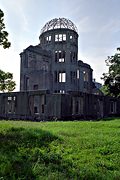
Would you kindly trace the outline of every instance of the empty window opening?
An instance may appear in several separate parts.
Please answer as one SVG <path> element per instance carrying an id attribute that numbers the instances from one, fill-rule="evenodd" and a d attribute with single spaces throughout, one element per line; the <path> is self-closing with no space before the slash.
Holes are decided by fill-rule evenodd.
<path id="1" fill-rule="evenodd" d="M 87 81 L 88 83 L 88 72 L 84 71 L 83 72 L 83 77 L 84 81 Z"/>
<path id="2" fill-rule="evenodd" d="M 51 41 L 51 36 L 49 36 L 49 41 Z"/>
<path id="3" fill-rule="evenodd" d="M 44 113 L 44 104 L 42 104 L 41 108 L 42 108 L 41 112 Z"/>
<path id="4" fill-rule="evenodd" d="M 61 62 L 59 63 L 64 62 L 65 62 L 65 51 L 55 51 L 55 62 Z"/>
<path id="5" fill-rule="evenodd" d="M 8 96 L 7 100 L 8 98 L 8 101 L 15 101 L 16 100 L 16 96 Z"/>
<path id="6" fill-rule="evenodd" d="M 59 35 L 57 33 L 55 36 L 55 42 L 59 41 Z"/>
<path id="7" fill-rule="evenodd" d="M 74 36 L 70 35 L 70 39 L 73 39 L 73 37 Z"/>
<path id="8" fill-rule="evenodd" d="M 59 72 L 59 82 L 66 82 L 66 73 L 64 72 Z"/>
<path id="9" fill-rule="evenodd" d="M 116 113 L 116 102 L 112 101 L 110 103 L 110 113 Z"/>
<path id="10" fill-rule="evenodd" d="M 12 99 L 12 97 L 10 95 L 8 98 L 8 101 L 11 101 Z"/>
<path id="11" fill-rule="evenodd" d="M 58 51 L 55 51 L 55 62 L 57 62 L 57 57 Z"/>
<path id="12" fill-rule="evenodd" d="M 7 99 L 8 100 L 7 103 L 7 113 L 15 113 L 16 105 L 17 105 L 16 102 L 16 96 L 8 96 Z"/>
<path id="13" fill-rule="evenodd" d="M 38 110 L 37 106 L 34 106 L 34 112 L 35 114 L 38 113 Z"/>
<path id="14" fill-rule="evenodd" d="M 65 93 L 65 90 L 59 90 L 60 93 L 63 94 Z"/>
<path id="15" fill-rule="evenodd" d="M 38 84 L 36 84 L 33 86 L 33 90 L 38 90 Z"/>
<path id="16" fill-rule="evenodd" d="M 77 70 L 77 79 L 81 78 L 80 77 L 80 73 L 78 68 Z"/>
<path id="17" fill-rule="evenodd" d="M 80 102 L 76 101 L 75 106 L 75 113 L 78 114 L 79 112 L 79 103 Z"/>
<path id="18" fill-rule="evenodd" d="M 57 82 L 58 78 L 58 74 L 56 70 L 54 73 L 54 79 L 56 84 L 58 81 Z"/>
<path id="19" fill-rule="evenodd" d="M 66 34 L 56 34 L 55 37 L 55 42 L 59 42 L 66 41 Z"/>
<path id="20" fill-rule="evenodd" d="M 65 90 L 62 90 L 63 95 L 65 92 Z"/>
<path id="21" fill-rule="evenodd" d="M 51 42 L 51 36 L 47 36 L 46 39 L 47 42 Z"/>
<path id="22" fill-rule="evenodd" d="M 65 62 L 64 58 L 60 58 L 59 61 L 60 62 Z"/>
<path id="23" fill-rule="evenodd" d="M 46 38 L 47 42 L 48 40 L 48 35 Z"/>
<path id="24" fill-rule="evenodd" d="M 59 62 L 65 62 L 65 51 L 59 51 Z"/>
<path id="25" fill-rule="evenodd" d="M 63 34 L 63 41 L 66 41 L 66 34 Z"/>
<path id="26" fill-rule="evenodd" d="M 59 41 L 62 41 L 62 34 L 59 34 Z"/>
<path id="27" fill-rule="evenodd" d="M 62 57 L 62 53 L 63 52 L 59 51 L 59 59 L 63 58 Z"/>

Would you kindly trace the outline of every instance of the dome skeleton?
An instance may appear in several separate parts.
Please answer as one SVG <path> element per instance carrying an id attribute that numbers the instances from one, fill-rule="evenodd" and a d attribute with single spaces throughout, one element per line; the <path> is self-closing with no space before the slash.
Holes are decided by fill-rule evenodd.
<path id="1" fill-rule="evenodd" d="M 41 34 L 47 31 L 54 29 L 69 29 L 75 31 L 77 34 L 78 32 L 77 27 L 75 26 L 73 22 L 68 19 L 64 18 L 56 18 L 54 19 L 53 19 L 45 24 L 43 28 L 41 30 Z"/>

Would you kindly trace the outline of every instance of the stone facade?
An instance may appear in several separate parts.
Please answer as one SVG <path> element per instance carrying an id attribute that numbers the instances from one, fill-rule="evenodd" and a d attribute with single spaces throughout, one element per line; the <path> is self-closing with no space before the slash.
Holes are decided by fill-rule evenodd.
<path id="1" fill-rule="evenodd" d="M 104 96 L 100 90 L 95 88 L 92 79 L 92 71 L 93 71 L 89 65 L 78 59 L 78 35 L 76 26 L 69 20 L 62 18 L 54 19 L 47 23 L 45 25 L 41 31 L 40 38 L 40 44 L 33 46 L 31 45 L 23 51 L 20 55 L 21 60 L 20 79 L 20 92 L 4 93 L 0 93 L 0 118 L 12 119 L 39 120 L 37 121 L 46 120 L 56 120 L 85 119 L 94 119 L 106 117 L 116 115 L 120 115 L 120 99 Z"/>
<path id="2" fill-rule="evenodd" d="M 35 91 L 14 92 L 10 93 L 1 93 L 0 96 L 0 118 L 3 119 L 17 119 L 39 121 L 54 120 L 58 120 L 91 119 L 96 119 L 111 116 L 120 116 L 120 99 L 104 96 L 85 93 L 79 92 L 71 92 L 63 94 L 61 93 L 50 93 L 49 91 L 41 90 Z"/>
<path id="3" fill-rule="evenodd" d="M 71 24 L 65 19 L 57 19 L 57 25 L 61 24 L 60 28 L 53 28 L 53 24 L 56 19 L 54 19 L 52 25 L 47 29 L 43 28 L 40 35 L 39 40 L 40 38 L 40 44 L 36 46 L 30 46 L 26 49 L 20 54 L 21 58 L 21 72 L 20 89 L 21 91 L 38 90 L 50 90 L 51 93 L 66 93 L 69 91 L 79 91 L 83 92 L 92 93 L 92 71 L 91 66 L 87 64 L 78 59 L 78 34 L 76 28 L 72 28 Z M 61 27 L 64 23 L 68 23 L 69 27 Z M 75 27 L 74 23 L 72 27 Z M 51 20 L 49 23 L 50 24 Z"/>

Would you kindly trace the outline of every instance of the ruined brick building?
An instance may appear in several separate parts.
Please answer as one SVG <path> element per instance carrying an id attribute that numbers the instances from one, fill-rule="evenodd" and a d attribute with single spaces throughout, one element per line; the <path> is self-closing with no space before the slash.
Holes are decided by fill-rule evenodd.
<path id="1" fill-rule="evenodd" d="M 78 59 L 78 34 L 77 27 L 70 20 L 63 18 L 57 18 L 52 20 L 45 24 L 41 31 L 39 39 L 40 41 L 39 45 L 33 46 L 31 45 L 23 51 L 20 55 L 21 60 L 20 79 L 20 92 L 8 93 L 4 93 L 0 95 L 0 101 L 3 102 L 0 106 L 0 111 L 1 117 L 27 119 L 32 119 L 45 120 L 54 119 L 87 118 L 98 118 L 114 114 L 115 115 L 119 114 L 120 100 L 113 98 L 109 97 L 105 97 L 94 85 L 93 81 L 92 72 L 93 71 L 89 65 Z"/>
<path id="2" fill-rule="evenodd" d="M 21 58 L 21 70 L 20 89 L 21 91 L 32 90 L 50 90 L 51 93 L 66 93 L 69 91 L 78 91 L 90 93 L 92 92 L 92 70 L 90 65 L 84 63 L 78 59 L 78 35 L 76 26 L 69 20 L 62 18 L 54 19 L 49 22 L 45 25 L 41 31 L 40 38 L 40 44 L 36 46 L 30 46 L 26 49 L 20 54 Z"/>

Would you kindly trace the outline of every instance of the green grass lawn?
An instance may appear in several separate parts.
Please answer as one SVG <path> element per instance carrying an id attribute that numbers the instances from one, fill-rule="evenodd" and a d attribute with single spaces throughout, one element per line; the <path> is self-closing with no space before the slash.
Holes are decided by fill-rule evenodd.
<path id="1" fill-rule="evenodd" d="M 73 180 L 81 179 L 88 180 L 98 180 L 96 179 L 103 180 L 119 180 L 120 178 L 120 119 L 113 119 L 115 120 L 92 122 L 85 121 L 63 122 L 34 122 L 12 121 L 0 121 L 0 180 L 66 180 L 64 179 Z"/>

